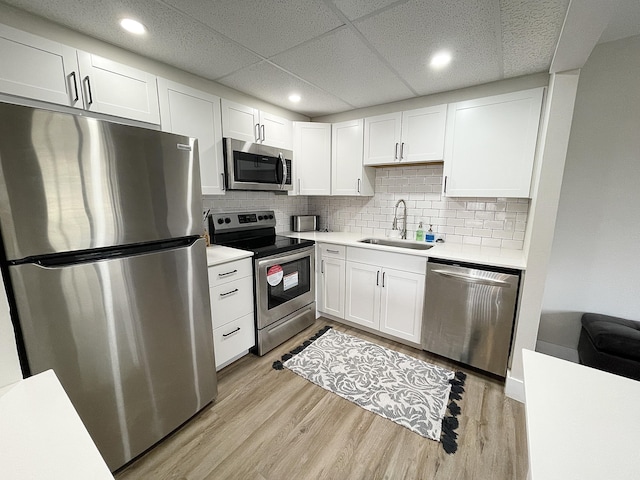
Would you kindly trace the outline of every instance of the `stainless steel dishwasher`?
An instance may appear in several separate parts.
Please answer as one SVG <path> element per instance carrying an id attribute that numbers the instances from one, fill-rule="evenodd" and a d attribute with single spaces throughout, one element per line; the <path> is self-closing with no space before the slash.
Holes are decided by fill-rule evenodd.
<path id="1" fill-rule="evenodd" d="M 422 344 L 423 349 L 503 377 L 506 375 L 516 308 L 520 275 L 520 271 L 444 261 L 429 261 L 427 267 L 425 305 L 425 312 L 423 317 Z"/>

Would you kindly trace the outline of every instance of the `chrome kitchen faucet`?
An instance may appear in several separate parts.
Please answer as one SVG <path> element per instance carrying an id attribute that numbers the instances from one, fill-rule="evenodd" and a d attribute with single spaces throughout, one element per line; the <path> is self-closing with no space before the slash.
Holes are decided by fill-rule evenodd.
<path id="1" fill-rule="evenodd" d="M 401 199 L 395 204 L 394 218 L 392 226 L 392 230 L 398 230 L 397 221 L 397 212 L 398 206 L 402 203 L 404 207 L 403 224 L 403 228 L 400 232 L 402 239 L 406 239 L 407 229 L 406 231 L 407 225 L 407 208 L 405 200 Z"/>

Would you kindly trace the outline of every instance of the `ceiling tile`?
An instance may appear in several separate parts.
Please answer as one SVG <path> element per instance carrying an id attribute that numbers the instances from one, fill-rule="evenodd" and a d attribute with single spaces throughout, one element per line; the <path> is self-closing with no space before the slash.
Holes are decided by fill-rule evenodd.
<path id="1" fill-rule="evenodd" d="M 500 0 L 502 33 L 503 66 L 505 78 L 549 70 L 566 13 L 569 0 L 540 0 L 533 2 L 529 0 Z"/>
<path id="2" fill-rule="evenodd" d="M 318 116 L 352 109 L 353 107 L 339 99 L 301 80 L 266 61 L 240 70 L 229 76 L 219 80 L 222 84 L 264 100 L 268 102 L 310 117 Z M 294 92 L 300 94 L 303 99 L 296 105 L 288 101 L 288 96 Z"/>
<path id="3" fill-rule="evenodd" d="M 272 58 L 271 60 L 291 72 L 306 79 L 328 92 L 356 107 L 362 107 L 374 104 L 386 103 L 414 96 L 409 88 L 398 79 L 396 75 L 387 68 L 382 61 L 365 46 L 356 33 L 345 27 L 320 38 Z"/>
<path id="4" fill-rule="evenodd" d="M 349 20 L 354 20 L 360 18 L 373 12 L 397 2 L 399 0 L 334 0 L 334 4 L 340 9 Z"/>
<path id="5" fill-rule="evenodd" d="M 502 78 L 502 62 L 500 49 L 499 10 L 497 1 L 468 2 L 426 2 L 422 0 L 412 0 L 354 24 L 377 50 L 419 94 L 424 95 L 493 81 Z M 453 54 L 453 61 L 446 70 L 435 72 L 428 68 L 429 56 L 441 49 L 447 49 Z"/>
<path id="6" fill-rule="evenodd" d="M 260 58 L 218 34 L 180 14 L 173 9 L 153 0 L 124 0 L 112 1 L 90 0 L 57 0 L 53 2 L 35 2 L 31 0 L 7 0 L 6 3 L 25 10 L 77 31 L 123 48 L 211 79 L 226 75 L 243 67 L 260 61 Z M 148 33 L 144 38 L 126 34 L 118 24 L 118 20 L 126 16 L 130 16 L 139 20 L 147 27 Z"/>
<path id="7" fill-rule="evenodd" d="M 268 57 L 281 52 L 342 25 L 341 21 L 323 2 L 315 0 L 281 0 L 275 1 L 253 0 L 162 0 L 204 23 L 262 56 Z"/>

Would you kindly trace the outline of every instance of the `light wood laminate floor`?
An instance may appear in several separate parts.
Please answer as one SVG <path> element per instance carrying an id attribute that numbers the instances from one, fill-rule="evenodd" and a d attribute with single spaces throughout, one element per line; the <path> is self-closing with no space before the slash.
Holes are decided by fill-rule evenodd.
<path id="1" fill-rule="evenodd" d="M 527 463 L 524 405 L 505 397 L 502 382 L 416 349 L 320 318 L 314 325 L 263 357 L 249 354 L 218 373 L 219 389 L 218 399 L 180 429 L 116 475 L 116 480 L 209 479 L 277 480 L 292 479 L 339 479 L 522 480 L 526 479 Z M 275 371 L 270 366 L 283 354 L 296 347 L 327 323 L 339 330 L 442 366 L 465 371 L 468 375 L 462 400 L 458 402 L 461 408 L 458 451 L 452 455 L 446 454 L 440 443 L 426 439 L 392 422 L 365 410 L 303 379 L 289 370 Z"/>

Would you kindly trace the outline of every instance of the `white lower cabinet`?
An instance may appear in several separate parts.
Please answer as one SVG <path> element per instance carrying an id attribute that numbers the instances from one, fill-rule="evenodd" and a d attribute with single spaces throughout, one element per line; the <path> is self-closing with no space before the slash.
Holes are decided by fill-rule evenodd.
<path id="1" fill-rule="evenodd" d="M 209 267 L 209 284 L 213 329 L 215 361 L 217 371 L 248 352 L 255 344 L 254 307 L 252 265 L 252 259 L 243 259 Z"/>
<path id="2" fill-rule="evenodd" d="M 317 284 L 318 290 L 317 308 L 319 312 L 329 314 L 344 319 L 345 293 L 345 247 L 328 244 L 318 244 L 318 255 L 320 267 Z"/>
<path id="3" fill-rule="evenodd" d="M 414 343 L 420 343 L 420 339 L 423 309 L 426 267 L 426 258 L 350 247 L 347 249 L 346 272 L 346 295 L 344 319 Z"/>

